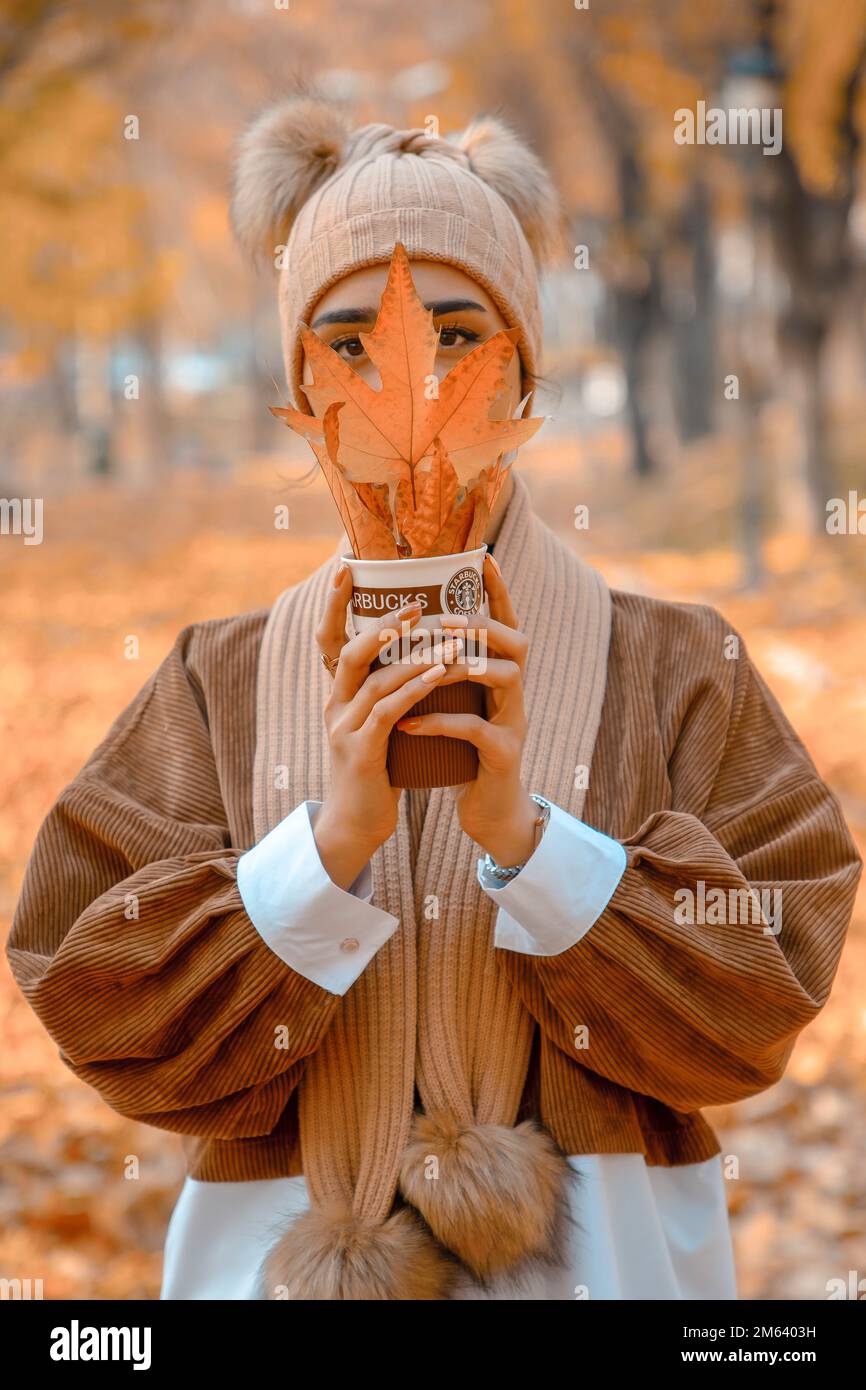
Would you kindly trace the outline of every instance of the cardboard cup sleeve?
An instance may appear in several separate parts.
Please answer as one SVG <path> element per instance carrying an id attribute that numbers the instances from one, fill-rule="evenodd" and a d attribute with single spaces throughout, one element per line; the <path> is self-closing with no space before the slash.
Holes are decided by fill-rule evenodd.
<path id="1" fill-rule="evenodd" d="M 379 625 L 381 619 L 417 597 L 421 604 L 421 617 L 401 642 L 398 638 L 385 649 L 385 659 L 410 660 L 412 651 L 418 652 L 424 643 L 442 641 L 441 619 L 453 614 L 464 614 L 470 620 L 467 647 L 470 661 L 482 661 L 484 654 L 473 639 L 472 616 L 487 612 L 483 581 L 485 545 L 475 550 L 451 555 L 402 560 L 360 560 L 348 555 L 342 558 L 352 574 L 351 622 L 355 632 Z M 450 786 L 473 780 L 478 773 L 477 749 L 468 741 L 449 737 L 406 734 L 395 728 L 389 739 L 387 767 L 391 785 L 403 788 L 430 788 Z M 467 679 L 432 689 L 406 713 L 412 716 L 435 712 L 486 714 L 485 686 Z M 412 638 L 422 627 L 432 635 Z M 425 667 L 416 658 L 413 664 L 419 674 Z"/>

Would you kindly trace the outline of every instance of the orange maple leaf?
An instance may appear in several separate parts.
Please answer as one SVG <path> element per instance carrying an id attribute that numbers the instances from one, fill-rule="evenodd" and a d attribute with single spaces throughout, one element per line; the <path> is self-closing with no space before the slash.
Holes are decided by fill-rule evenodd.
<path id="1" fill-rule="evenodd" d="M 338 402 L 327 407 L 322 423 L 323 436 L 320 440 L 313 429 L 305 435 L 315 453 L 338 508 L 345 529 L 356 558 L 385 559 L 396 559 L 400 557 L 390 524 L 390 514 L 386 519 L 379 508 L 377 498 L 371 507 L 361 492 L 345 482 L 336 463 L 337 441 L 337 417 L 342 405 Z M 312 417 L 301 417 L 308 420 Z"/>
<path id="2" fill-rule="evenodd" d="M 308 439 L 322 464 L 345 521 L 345 508 L 335 492 L 354 490 L 364 509 L 387 530 L 386 509 L 392 520 L 392 538 L 400 554 L 449 553 L 438 548 L 445 536 L 474 549 L 507 471 L 503 457 L 513 458 L 519 445 L 536 432 L 543 419 L 490 419 L 490 412 L 506 391 L 505 373 L 516 351 L 517 329 L 502 330 L 468 353 L 440 382 L 434 371 L 438 342 L 432 311 L 425 308 L 415 289 L 405 248 L 397 242 L 373 331 L 358 335 L 381 379 L 380 390 L 369 385 L 344 359 L 305 325 L 300 334 L 314 380 L 303 388 L 315 415 L 288 408 L 270 407 L 290 427 Z M 338 404 L 339 422 L 327 412 Z M 365 544 L 372 539 L 365 521 Z M 327 440 L 324 419 L 331 419 Z"/>

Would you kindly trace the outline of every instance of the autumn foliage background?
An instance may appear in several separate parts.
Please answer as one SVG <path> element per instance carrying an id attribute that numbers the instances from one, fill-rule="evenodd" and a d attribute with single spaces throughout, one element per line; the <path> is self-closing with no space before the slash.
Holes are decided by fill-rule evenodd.
<path id="1" fill-rule="evenodd" d="M 549 161 L 567 205 L 571 245 L 545 285 L 547 386 L 535 407 L 552 417 L 519 458 L 539 513 L 618 586 L 718 606 L 739 632 L 841 803 L 862 851 L 866 838 L 866 533 L 828 534 L 827 502 L 866 490 L 866 167 L 866 0 L 709 3 L 705 0 L 594 0 L 586 12 L 558 0 L 442 0 L 437 4 L 273 0 L 128 0 L 128 4 L 0 0 L 0 496 L 44 498 L 44 543 L 0 534 L 3 634 L 0 723 L 6 753 L 0 805 L 0 911 L 6 933 L 35 831 L 51 804 L 188 622 L 264 605 L 321 561 L 337 538 L 336 512 L 323 484 L 287 489 L 310 456 L 267 410 L 283 398 L 273 279 L 243 267 L 225 217 L 232 142 L 244 122 L 299 74 L 350 105 L 359 119 L 457 129 L 481 108 L 498 109 Z M 0 1277 L 43 1278 L 46 1298 L 157 1297 L 164 1229 L 184 1173 L 177 1137 L 125 1121 L 69 1073 L 1 965 Z M 822 1299 L 829 1278 L 865 1277 L 866 918 L 863 888 L 830 1003 L 799 1041 L 782 1083 L 745 1103 L 708 1113 L 740 1174 L 727 1185 L 742 1297 Z M 784 109 L 784 151 L 675 145 L 672 113 L 703 98 L 710 105 L 767 105 Z M 139 1157 L 138 1180 L 123 1177 L 128 1155 Z M 289 506 L 289 529 L 274 527 L 277 506 Z M 574 529 L 577 507 L 588 507 L 589 529 Z"/>

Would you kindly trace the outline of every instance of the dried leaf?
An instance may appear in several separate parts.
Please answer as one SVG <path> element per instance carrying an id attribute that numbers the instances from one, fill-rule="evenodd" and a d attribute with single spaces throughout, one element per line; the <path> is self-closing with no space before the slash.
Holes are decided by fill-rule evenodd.
<path id="1" fill-rule="evenodd" d="M 328 405 L 339 399 L 345 404 L 345 414 L 340 426 L 341 444 L 338 461 L 349 481 L 389 484 L 411 474 L 404 456 L 385 431 L 392 429 L 399 437 L 402 432 L 399 420 L 391 418 L 399 412 L 385 408 L 389 403 L 381 401 L 382 393 L 373 389 L 328 345 L 309 329 L 304 328 L 301 334 L 305 353 L 314 373 L 314 383 L 303 388 L 314 411 L 323 416 Z M 293 412 L 302 419 L 307 419 L 299 412 Z M 287 415 L 287 423 L 295 424 Z"/>
<path id="2" fill-rule="evenodd" d="M 483 543 L 486 530 L 489 522 L 490 512 L 486 499 L 479 488 L 472 494 L 476 499 L 472 522 L 463 549 L 470 550 L 479 548 Z"/>
<path id="3" fill-rule="evenodd" d="M 398 484 L 396 498 L 396 516 L 399 529 L 410 543 L 414 554 L 425 554 L 442 531 L 455 504 L 459 490 L 459 485 L 455 471 L 440 442 L 437 438 L 434 442 L 434 452 L 429 460 L 425 460 L 413 471 L 414 499 L 410 482 L 404 479 Z"/>
<path id="4" fill-rule="evenodd" d="M 405 248 L 397 242 L 373 331 L 359 335 L 370 359 L 380 373 L 381 389 L 374 389 L 306 325 L 300 334 L 314 380 L 303 387 L 315 417 L 290 409 L 273 409 L 289 426 L 306 437 L 319 457 L 324 438 L 321 423 L 330 407 L 339 402 L 342 412 L 328 453 L 338 478 L 355 485 L 368 513 L 401 538 L 398 548 L 414 555 L 438 553 L 444 536 L 463 540 L 483 529 L 506 470 L 501 463 L 540 427 L 542 419 L 492 419 L 505 398 L 507 369 L 516 351 L 517 329 L 502 330 L 470 352 L 439 382 L 434 374 L 438 342 L 432 315 L 416 293 Z M 478 490 L 481 504 L 467 501 Z M 387 495 L 389 519 L 382 508 Z M 454 510 L 461 514 L 452 527 Z"/>
<path id="5" fill-rule="evenodd" d="M 480 494 L 476 489 L 467 494 L 452 513 L 445 526 L 426 553 L 430 555 L 444 555 L 458 553 L 468 548 L 467 544 Z"/>
<path id="6" fill-rule="evenodd" d="M 335 461 L 338 445 L 338 415 L 343 403 L 335 403 L 327 408 L 323 424 L 323 438 L 321 442 L 311 433 L 308 437 L 336 502 L 354 554 L 356 558 L 387 559 L 398 558 L 397 546 L 390 528 L 380 515 L 368 509 L 354 487 L 346 481 Z"/>
<path id="7" fill-rule="evenodd" d="M 490 419 L 489 412 L 506 390 L 505 372 L 515 352 L 518 333 L 517 329 L 498 332 L 459 361 L 443 379 L 440 388 L 439 408 L 434 418 L 435 433 L 441 438 L 461 483 L 468 487 L 474 486 L 481 471 L 494 465 L 506 448 L 514 451 L 540 428 L 543 419 Z"/>
<path id="8" fill-rule="evenodd" d="M 352 485 L 365 506 L 369 511 L 380 519 L 390 532 L 393 527 L 392 509 L 389 498 L 389 485 L 379 484 L 358 483 Z"/>

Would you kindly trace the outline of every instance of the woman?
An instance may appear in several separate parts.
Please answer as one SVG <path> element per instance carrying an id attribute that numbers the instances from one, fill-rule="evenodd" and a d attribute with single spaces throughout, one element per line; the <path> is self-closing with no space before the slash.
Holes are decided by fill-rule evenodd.
<path id="1" fill-rule="evenodd" d="M 379 634 L 346 635 L 350 580 L 337 555 L 266 609 L 190 625 L 52 809 L 36 841 L 9 942 L 10 961 L 23 990 L 74 1071 L 120 1113 L 183 1135 L 190 1171 L 168 1231 L 163 1298 L 422 1299 L 735 1298 L 719 1143 L 699 1110 L 756 1094 L 781 1077 L 797 1036 L 827 1002 L 862 867 L 836 802 L 731 628 L 714 609 L 614 592 L 536 519 L 517 475 L 491 515 L 484 575 L 490 602 L 487 669 L 488 717 L 410 714 L 431 685 L 465 678 L 458 625 L 426 665 L 371 668 Z M 375 385 L 360 333 L 371 327 L 396 241 L 409 251 L 416 286 L 441 331 L 437 374 L 503 326 L 520 330 L 504 411 L 511 414 L 536 379 L 541 331 L 536 273 L 559 226 L 556 196 L 540 163 L 500 121 L 483 119 L 449 142 L 376 124 L 349 132 L 327 104 L 296 98 L 265 114 L 243 139 L 232 213 L 242 244 L 280 257 L 280 307 L 287 380 L 295 404 L 308 411 L 299 323 L 305 321 Z M 418 738 L 445 731 L 478 747 L 478 778 L 458 788 L 399 794 L 385 773 L 388 733 L 397 724 Z"/>

